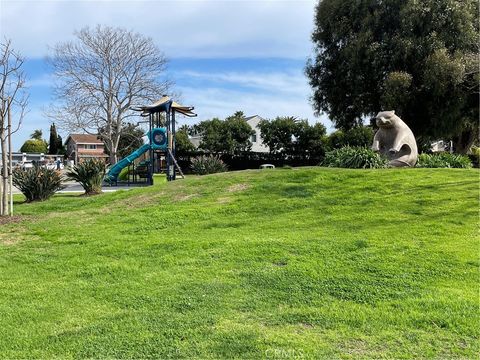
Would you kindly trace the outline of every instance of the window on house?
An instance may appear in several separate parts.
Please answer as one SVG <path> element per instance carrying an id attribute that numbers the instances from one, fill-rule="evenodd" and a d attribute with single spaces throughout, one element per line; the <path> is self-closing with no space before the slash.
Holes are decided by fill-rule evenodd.
<path id="1" fill-rule="evenodd" d="M 92 144 L 88 144 L 87 146 L 86 144 L 86 148 L 90 150 L 94 150 L 97 149 L 97 145 Z"/>
<path id="2" fill-rule="evenodd" d="M 251 137 L 251 142 L 253 143 L 257 142 L 257 135 L 255 134 L 254 133 Z"/>

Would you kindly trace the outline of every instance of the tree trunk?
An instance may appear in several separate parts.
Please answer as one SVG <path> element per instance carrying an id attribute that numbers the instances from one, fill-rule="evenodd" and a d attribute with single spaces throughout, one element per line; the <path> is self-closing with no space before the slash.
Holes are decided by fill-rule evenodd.
<path id="1" fill-rule="evenodd" d="M 2 207 L 2 215 L 8 215 L 8 198 L 7 194 L 8 184 L 8 169 L 7 148 L 7 144 L 5 135 L 5 131 L 3 128 L 0 134 L 0 139 L 2 154 L 2 182 L 3 192 L 1 197 Z"/>
<path id="2" fill-rule="evenodd" d="M 115 148 L 112 140 L 110 139 L 105 139 L 104 142 L 108 151 L 109 155 L 109 159 L 110 165 L 112 165 L 116 164 L 117 160 L 117 152 L 116 148 Z"/>
<path id="3" fill-rule="evenodd" d="M 3 188 L 2 181 L 0 181 L 0 199 L 2 198 L 3 194 Z M 0 202 L 0 216 L 4 215 L 3 214 L 3 206 L 1 200 Z"/>
<path id="4" fill-rule="evenodd" d="M 454 149 L 456 153 L 462 154 L 466 154 L 474 143 L 475 139 L 475 131 L 472 129 L 467 129 L 457 136 L 452 139 L 453 141 Z"/>
<path id="5" fill-rule="evenodd" d="M 109 155 L 109 159 L 110 165 L 112 165 L 116 164 L 117 160 L 116 153 L 115 154 L 112 150 Z"/>

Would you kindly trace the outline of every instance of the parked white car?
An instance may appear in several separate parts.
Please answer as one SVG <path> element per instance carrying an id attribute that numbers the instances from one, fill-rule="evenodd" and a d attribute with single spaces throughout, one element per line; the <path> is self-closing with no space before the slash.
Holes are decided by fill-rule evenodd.
<path id="1" fill-rule="evenodd" d="M 18 164 L 21 168 L 25 170 L 25 169 L 32 168 L 33 166 L 33 165 L 32 161 L 24 161 L 26 162 L 21 162 Z"/>
<path id="2" fill-rule="evenodd" d="M 45 165 L 47 169 L 56 170 L 57 168 L 57 163 L 55 162 L 51 163 L 49 163 Z M 62 163 L 60 163 L 60 170 L 63 170 L 64 168 L 64 164 Z"/>

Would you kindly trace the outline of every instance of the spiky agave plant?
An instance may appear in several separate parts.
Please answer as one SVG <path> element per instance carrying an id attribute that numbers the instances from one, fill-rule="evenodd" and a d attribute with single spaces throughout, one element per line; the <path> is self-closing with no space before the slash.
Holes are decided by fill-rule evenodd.
<path id="1" fill-rule="evenodd" d="M 64 188 L 65 187 L 62 183 L 63 179 L 61 175 L 58 171 L 38 166 L 34 166 L 25 170 L 18 168 L 13 170 L 13 177 L 12 181 L 14 186 L 22 192 L 26 198 L 26 202 L 39 201 L 44 201 L 51 197 L 55 192 Z"/>
<path id="2" fill-rule="evenodd" d="M 199 175 L 203 175 L 210 174 L 227 171 L 227 167 L 225 163 L 221 160 L 219 156 L 201 156 L 194 158 L 191 162 L 191 166 L 193 173 Z"/>
<path id="3" fill-rule="evenodd" d="M 68 178 L 75 181 L 79 182 L 85 191 L 85 195 L 94 195 L 102 193 L 102 185 L 103 179 L 105 175 L 106 169 L 106 163 L 102 160 L 91 158 L 93 159 L 88 159 L 74 166 L 66 173 Z"/>

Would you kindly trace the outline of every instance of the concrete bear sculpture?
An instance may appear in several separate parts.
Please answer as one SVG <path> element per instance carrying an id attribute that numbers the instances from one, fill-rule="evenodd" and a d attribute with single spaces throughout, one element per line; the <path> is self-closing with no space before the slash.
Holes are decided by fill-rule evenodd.
<path id="1" fill-rule="evenodd" d="M 379 128 L 374 137 L 372 148 L 375 151 L 387 156 L 390 160 L 389 165 L 394 167 L 415 166 L 418 156 L 417 144 L 414 135 L 410 129 L 399 117 L 395 115 L 395 111 L 382 111 L 377 114 L 376 119 L 376 123 Z"/>

